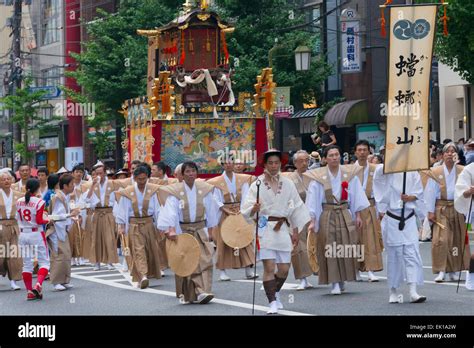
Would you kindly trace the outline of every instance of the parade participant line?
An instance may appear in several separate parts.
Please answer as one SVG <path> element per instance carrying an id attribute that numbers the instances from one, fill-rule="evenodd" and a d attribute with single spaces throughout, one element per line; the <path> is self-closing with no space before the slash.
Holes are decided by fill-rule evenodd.
<path id="1" fill-rule="evenodd" d="M 175 292 L 146 288 L 148 289 L 140 289 L 132 287 L 131 286 L 105 280 L 79 275 L 73 272 L 71 275 L 72 278 L 94 282 L 104 285 L 110 286 L 118 288 L 141 292 L 145 292 L 154 294 L 167 296 L 175 298 L 176 294 Z M 248 309 L 252 309 L 252 304 L 229 300 L 220 299 L 214 298 L 212 303 L 215 303 Z M 280 310 L 279 314 L 291 316 L 309 316 L 313 314 L 284 310 Z M 255 305 L 255 310 L 261 311 L 266 313 L 268 309 L 266 306 Z"/>

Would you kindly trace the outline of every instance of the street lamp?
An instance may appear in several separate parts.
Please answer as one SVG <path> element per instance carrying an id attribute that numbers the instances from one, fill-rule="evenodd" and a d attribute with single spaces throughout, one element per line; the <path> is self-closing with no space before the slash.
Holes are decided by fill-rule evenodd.
<path id="1" fill-rule="evenodd" d="M 299 71 L 308 71 L 310 67 L 311 51 L 309 47 L 305 46 L 298 46 L 294 52 L 295 54 L 296 70 Z"/>

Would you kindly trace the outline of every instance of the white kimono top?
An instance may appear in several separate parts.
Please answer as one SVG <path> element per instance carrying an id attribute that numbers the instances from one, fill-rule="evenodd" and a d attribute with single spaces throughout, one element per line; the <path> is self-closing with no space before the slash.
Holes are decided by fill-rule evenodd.
<path id="1" fill-rule="evenodd" d="M 308 208 L 315 227 L 315 231 L 319 232 L 319 223 L 321 214 L 323 210 L 322 204 L 327 203 L 326 200 L 324 186 L 320 183 L 314 180 L 312 180 L 309 186 L 306 198 L 306 205 Z M 348 187 L 348 196 L 349 210 L 354 220 L 355 218 L 355 213 L 365 209 L 370 206 L 370 204 L 366 196 L 365 191 L 362 186 L 358 177 L 354 176 L 349 182 Z M 334 177 L 328 169 L 329 179 L 330 178 L 333 195 L 337 198 L 341 197 L 342 181 L 340 167 L 337 175 Z"/>
<path id="2" fill-rule="evenodd" d="M 129 219 L 132 217 L 136 217 L 132 205 L 132 201 L 126 196 L 122 196 L 118 202 L 115 216 L 117 224 L 121 224 L 125 225 L 125 232 L 128 233 L 129 223 Z M 154 224 L 157 225 L 158 220 L 160 211 L 160 207 L 157 195 L 153 194 L 150 199 L 148 208 L 147 212 L 147 216 L 153 216 Z M 143 203 L 145 195 L 147 189 L 147 185 L 146 185 L 143 193 L 139 190 L 136 182 L 133 183 L 134 190 L 138 203 L 138 208 L 141 218 L 142 216 Z"/>
<path id="3" fill-rule="evenodd" d="M 232 193 L 231 199 L 234 203 L 237 195 L 236 177 L 234 174 L 231 181 L 225 173 L 221 174 L 224 178 L 230 193 Z M 218 218 L 220 220 L 222 212 L 220 209 L 224 205 L 225 199 L 224 201 L 224 196 L 221 190 L 216 187 L 213 191 L 214 197 L 219 207 Z M 240 207 L 242 208 L 243 203 L 245 200 L 248 193 L 249 187 L 249 183 L 244 183 L 241 187 L 241 198 Z"/>
<path id="4" fill-rule="evenodd" d="M 59 215 L 60 221 L 54 221 L 54 228 L 55 232 L 48 237 L 52 242 L 55 249 L 57 251 L 58 240 L 64 242 L 70 227 L 74 221 L 69 217 L 70 211 L 69 205 L 70 199 L 70 195 L 65 195 L 61 190 L 56 190 L 54 195 L 52 196 L 52 200 L 55 196 L 59 196 L 65 201 L 67 208 L 66 208 L 61 200 L 57 197 L 56 198 L 53 206 L 52 207 L 52 215 Z"/>
<path id="5" fill-rule="evenodd" d="M 441 190 L 439 185 L 436 181 L 429 177 L 426 186 L 424 190 L 424 201 L 427 212 L 434 213 L 435 209 L 436 200 L 441 198 Z M 450 173 L 447 168 L 443 163 L 444 175 L 446 182 L 446 191 L 448 200 L 453 200 L 456 182 L 456 166 L 453 166 Z"/>
<path id="6" fill-rule="evenodd" d="M 474 163 L 465 166 L 459 177 L 455 186 L 454 203 L 455 208 L 458 212 L 467 216 L 469 213 L 471 202 L 471 197 L 467 198 L 463 197 L 463 193 L 471 187 L 469 186 L 474 186 Z M 473 222 L 473 216 L 472 212 L 474 209 L 474 205 L 471 210 L 471 217 L 469 222 Z"/>
<path id="7" fill-rule="evenodd" d="M 174 195 L 169 195 L 167 198 L 165 203 L 160 212 L 157 226 L 159 230 L 166 231 L 171 227 L 176 228 L 176 234 L 181 234 L 182 232 L 180 225 L 180 221 L 184 221 L 182 209 L 183 208 L 178 199 Z M 214 228 L 218 223 L 218 218 L 219 206 L 213 195 L 212 191 L 204 196 L 203 201 L 205 208 L 205 213 L 206 227 L 205 231 L 208 235 L 207 228 Z M 190 222 L 196 222 L 196 203 L 197 199 L 196 184 L 191 188 L 184 182 L 185 193 L 189 202 L 190 216 Z"/>
<path id="8" fill-rule="evenodd" d="M 301 198 L 293 182 L 289 179 L 281 175 L 278 176 L 280 188 L 277 194 L 269 187 L 264 184 L 265 176 L 261 175 L 259 179 L 261 182 L 259 193 L 259 200 L 261 207 L 259 215 L 259 220 L 261 217 L 268 218 L 269 216 L 278 217 L 285 217 L 290 222 L 289 228 L 286 223 L 283 223 L 279 231 L 273 231 L 277 221 L 268 221 L 265 226 L 259 228 L 258 232 L 260 239 L 261 248 L 287 252 L 291 252 L 292 248 L 291 233 L 295 227 L 300 233 L 310 220 L 309 212 Z M 257 180 L 251 184 L 246 198 L 241 207 L 241 213 L 249 222 L 253 222 L 256 216 L 250 216 L 251 210 L 256 202 L 257 188 Z"/>

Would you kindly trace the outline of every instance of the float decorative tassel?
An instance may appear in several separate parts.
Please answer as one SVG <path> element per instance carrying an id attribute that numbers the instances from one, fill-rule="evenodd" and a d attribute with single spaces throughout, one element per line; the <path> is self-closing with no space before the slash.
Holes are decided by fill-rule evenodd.
<path id="1" fill-rule="evenodd" d="M 273 101 L 272 98 L 272 92 L 269 90 L 268 89 L 265 93 L 265 105 L 264 109 L 267 111 L 269 111 L 271 109 Z"/>
<path id="2" fill-rule="evenodd" d="M 449 17 L 447 17 L 447 7 L 445 3 L 445 0 L 442 1 L 442 2 L 444 9 L 444 13 L 442 17 L 439 19 L 443 21 L 443 34 L 444 36 L 448 36 L 448 25 L 447 23 L 449 19 Z"/>
<path id="3" fill-rule="evenodd" d="M 341 191 L 341 201 L 347 201 L 348 199 L 348 183 L 349 182 L 345 181 L 341 183 L 342 190 Z"/>
<path id="4" fill-rule="evenodd" d="M 181 32 L 181 52 L 180 63 L 179 63 L 181 66 L 184 65 L 185 61 L 186 54 L 185 51 L 185 33 L 183 29 Z"/>
<path id="5" fill-rule="evenodd" d="M 170 111 L 170 95 L 165 94 L 165 95 L 162 96 L 162 113 L 165 114 L 169 113 Z"/>
<path id="6" fill-rule="evenodd" d="M 392 0 L 386 0 L 386 2 L 382 5 L 380 9 L 381 11 L 380 21 L 381 29 L 381 35 L 384 39 L 385 38 L 387 34 L 386 31 L 386 27 L 385 29 L 386 23 L 384 11 L 386 6 L 391 4 L 392 2 Z"/>
<path id="7" fill-rule="evenodd" d="M 381 30 L 381 37 L 386 38 L 386 27 L 385 29 L 386 21 L 384 15 L 384 8 L 381 8 L 381 16 L 380 20 Z"/>

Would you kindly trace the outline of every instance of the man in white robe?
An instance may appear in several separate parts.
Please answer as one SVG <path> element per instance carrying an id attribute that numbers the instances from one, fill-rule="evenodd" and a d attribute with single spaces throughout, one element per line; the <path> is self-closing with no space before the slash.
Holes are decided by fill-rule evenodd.
<path id="1" fill-rule="evenodd" d="M 456 184 L 454 197 L 455 201 L 455 209 L 466 216 L 466 220 L 472 225 L 473 221 L 473 213 L 472 198 L 474 194 L 474 162 L 465 167 L 459 176 Z M 471 253 L 471 257 L 470 261 L 469 270 L 466 277 L 465 288 L 471 291 L 474 291 L 474 253 Z M 467 234 L 463 248 L 469 248 L 469 239 Z"/>
<path id="2" fill-rule="evenodd" d="M 308 229 L 311 233 L 317 233 L 318 239 L 318 247 L 317 254 L 319 265 L 319 284 L 332 284 L 331 295 L 340 295 L 345 289 L 345 281 L 356 281 L 358 266 L 358 262 L 363 259 L 363 253 L 359 247 L 359 239 L 357 231 L 362 227 L 362 220 L 359 212 L 370 206 L 369 202 L 358 178 L 358 173 L 362 168 L 354 166 L 340 166 L 341 149 L 335 145 L 326 147 L 323 157 L 326 159 L 328 166 L 312 170 L 304 174 L 311 180 L 306 199 L 306 205 L 309 209 L 312 221 Z"/>
<path id="3" fill-rule="evenodd" d="M 466 227 L 464 215 L 455 211 L 454 204 L 454 193 L 457 178 L 463 169 L 463 166 L 455 165 L 454 156 L 457 156 L 457 146 L 453 143 L 448 143 L 443 148 L 443 164 L 426 172 L 429 177 L 424 192 L 424 199 L 428 216 L 428 220 L 433 223 L 432 242 L 432 272 L 437 275 L 434 282 L 440 283 L 444 281 L 446 272 L 452 282 L 458 280 L 458 271 L 467 270 L 469 266 L 470 254 L 469 249 L 465 249 L 465 254 L 462 253 L 466 232 Z"/>
<path id="4" fill-rule="evenodd" d="M 181 304 L 190 303 L 206 304 L 211 301 L 215 296 L 211 293 L 212 283 L 213 263 L 212 259 L 214 248 L 212 242 L 212 230 L 218 223 L 218 215 L 219 207 L 213 195 L 213 186 L 203 181 L 196 180 L 198 172 L 197 164 L 191 162 L 184 162 L 180 170 L 185 181 L 162 187 L 159 193 L 160 203 L 163 207 L 160 212 L 158 220 L 158 229 L 165 232 L 168 239 L 172 241 L 176 240 L 176 236 L 183 233 L 191 234 L 199 243 L 201 251 L 200 260 L 196 270 L 189 277 L 180 277 L 176 275 L 176 296 L 182 299 Z"/>
<path id="5" fill-rule="evenodd" d="M 265 172 L 250 187 L 247 198 L 242 206 L 241 213 L 250 222 L 257 218 L 255 213 L 259 212 L 257 247 L 260 246 L 257 257 L 263 261 L 264 270 L 263 285 L 270 305 L 267 314 L 275 314 L 283 307 L 280 299 L 279 292 L 287 278 L 291 262 L 291 251 L 298 242 L 298 235 L 310 220 L 309 213 L 298 193 L 292 181 L 282 176 L 280 172 L 282 153 L 277 150 L 269 150 L 264 155 L 264 161 Z M 259 189 L 259 200 L 257 204 L 257 182 L 261 185 Z"/>
<path id="6" fill-rule="evenodd" d="M 131 270 L 133 281 L 138 282 L 141 289 L 148 287 L 149 282 L 149 278 L 161 278 L 161 272 L 158 241 L 158 231 L 155 226 L 157 225 L 160 209 L 157 194 L 158 186 L 148 183 L 149 173 L 147 167 L 140 166 L 135 169 L 134 174 L 135 181 L 133 185 L 128 187 L 120 192 L 121 199 L 114 209 L 114 214 L 118 227 L 119 234 L 126 234 L 129 240 L 131 256 Z"/>
<path id="7" fill-rule="evenodd" d="M 74 190 L 73 176 L 69 174 L 63 174 L 59 181 L 59 190 L 56 190 L 51 200 L 50 209 L 51 215 L 57 218 L 54 222 L 53 226 L 49 228 L 46 234 L 51 248 L 50 280 L 56 291 L 63 291 L 73 287 L 70 282 L 71 268 L 71 253 L 68 235 L 71 226 L 74 222 L 72 218 L 78 216 L 81 211 L 78 209 L 70 210 L 70 195 Z"/>
<path id="8" fill-rule="evenodd" d="M 374 176 L 374 195 L 379 213 L 383 217 L 381 223 L 382 233 L 384 245 L 387 252 L 387 278 L 390 290 L 389 303 L 401 303 L 403 298 L 399 291 L 400 287 L 405 278 L 409 286 L 411 304 L 425 302 L 427 297 L 417 294 L 417 285 L 423 285 L 423 266 L 419 248 L 418 231 L 415 214 L 423 221 L 424 213 L 423 188 L 419 172 L 407 172 L 405 194 L 403 194 L 403 173 L 383 174 L 383 165 L 379 165 L 376 170 Z M 405 202 L 404 214 L 405 218 L 405 226 L 400 225 L 403 202 Z"/>
<path id="9" fill-rule="evenodd" d="M 360 231 L 360 241 L 364 248 L 364 261 L 360 263 L 360 271 L 368 271 L 368 282 L 377 282 L 378 279 L 373 272 L 383 270 L 383 261 L 382 257 L 383 245 L 381 233 L 380 221 L 378 218 L 375 201 L 373 197 L 373 178 L 376 167 L 376 165 L 368 162 L 368 156 L 370 152 L 370 145 L 367 140 L 361 139 L 355 145 L 355 152 L 357 159 L 355 165 L 365 168 L 359 175 L 359 179 L 371 206 L 361 212 L 361 217 L 364 223 Z"/>
<path id="10" fill-rule="evenodd" d="M 95 264 L 94 270 L 100 270 L 100 263 L 106 263 L 109 270 L 114 269 L 113 263 L 118 263 L 117 244 L 117 236 L 115 220 L 113 213 L 113 208 L 115 204 L 115 192 L 120 188 L 118 184 L 112 180 L 108 179 L 105 172 L 105 167 L 102 165 L 94 166 L 97 176 L 84 197 L 85 203 L 89 205 L 94 211 L 91 228 L 91 239 L 90 262 Z"/>
<path id="11" fill-rule="evenodd" d="M 241 204 L 245 201 L 249 186 L 252 180 L 252 176 L 245 174 L 238 174 L 234 173 L 233 155 L 228 158 L 224 159 L 221 163 L 224 169 L 223 174 L 214 178 L 207 180 L 208 183 L 214 186 L 214 196 L 219 206 L 219 225 L 215 230 L 214 239 L 217 247 L 216 268 L 220 270 L 219 280 L 224 281 L 229 281 L 232 279 L 227 274 L 226 269 L 234 269 L 245 268 L 246 278 L 252 280 L 255 276 L 252 267 L 255 261 L 254 247 L 252 243 L 245 247 L 236 251 L 224 243 L 220 231 L 223 221 L 230 215 L 235 215 L 240 214 Z"/>

